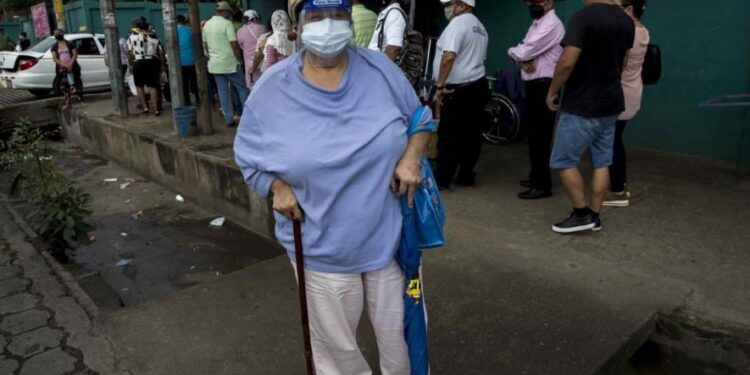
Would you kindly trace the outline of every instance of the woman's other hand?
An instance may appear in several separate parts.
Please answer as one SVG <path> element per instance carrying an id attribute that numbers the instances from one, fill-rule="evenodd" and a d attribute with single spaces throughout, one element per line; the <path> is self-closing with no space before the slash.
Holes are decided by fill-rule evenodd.
<path id="1" fill-rule="evenodd" d="M 276 178 L 272 184 L 271 191 L 273 195 L 272 204 L 274 210 L 280 213 L 290 220 L 303 220 L 303 215 L 294 192 L 290 185 L 279 178 Z"/>
<path id="2" fill-rule="evenodd" d="M 409 208 L 413 207 L 414 195 L 422 179 L 420 170 L 421 164 L 421 154 L 407 152 L 397 164 L 391 184 L 392 191 L 400 196 L 407 194 Z"/>

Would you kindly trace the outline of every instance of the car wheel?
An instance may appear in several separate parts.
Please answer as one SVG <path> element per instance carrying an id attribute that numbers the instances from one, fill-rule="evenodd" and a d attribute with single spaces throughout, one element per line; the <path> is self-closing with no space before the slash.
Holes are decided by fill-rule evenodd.
<path id="1" fill-rule="evenodd" d="M 54 96 L 61 96 L 62 94 L 61 90 L 60 92 L 59 77 L 55 77 L 55 78 L 53 81 L 52 92 Z"/>
<path id="2" fill-rule="evenodd" d="M 42 99 L 48 97 L 50 93 L 50 90 L 29 90 L 29 92 L 37 98 Z"/>

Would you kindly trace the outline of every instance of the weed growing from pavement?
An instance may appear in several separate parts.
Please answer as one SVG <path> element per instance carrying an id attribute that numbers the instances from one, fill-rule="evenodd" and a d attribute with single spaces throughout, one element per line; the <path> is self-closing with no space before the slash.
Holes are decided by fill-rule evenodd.
<path id="1" fill-rule="evenodd" d="M 0 140 L 0 169 L 9 173 L 14 179 L 9 192 L 12 196 L 19 196 L 36 209 L 30 216 L 39 235 L 49 246 L 50 252 L 59 260 L 67 262 L 66 250 L 75 248 L 81 243 L 89 239 L 89 232 L 92 228 L 86 221 L 91 212 L 87 209 L 91 199 L 90 195 L 75 187 L 72 181 L 59 171 L 39 129 L 33 127 L 28 119 L 20 119 L 15 122 L 16 126 L 10 138 L 6 141 Z"/>

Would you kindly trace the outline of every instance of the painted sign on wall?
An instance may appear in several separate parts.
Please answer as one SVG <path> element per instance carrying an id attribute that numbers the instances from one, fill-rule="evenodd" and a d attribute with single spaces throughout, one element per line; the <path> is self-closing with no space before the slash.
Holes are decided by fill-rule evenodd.
<path id="1" fill-rule="evenodd" d="M 50 24 L 48 15 L 45 3 L 41 3 L 31 7 L 31 11 L 32 19 L 34 27 L 35 34 L 37 38 L 42 38 L 51 35 Z"/>

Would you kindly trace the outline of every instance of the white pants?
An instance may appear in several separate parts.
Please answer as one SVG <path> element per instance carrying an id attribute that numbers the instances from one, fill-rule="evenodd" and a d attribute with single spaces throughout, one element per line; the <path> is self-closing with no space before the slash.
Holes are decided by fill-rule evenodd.
<path id="1" fill-rule="evenodd" d="M 410 369 L 407 347 L 404 336 L 404 303 L 403 299 L 404 285 L 404 274 L 395 261 L 385 269 L 359 274 L 342 274 L 317 272 L 306 269 L 305 274 L 313 357 L 317 375 L 369 375 L 373 373 L 359 349 L 356 339 L 356 333 L 366 299 L 368 312 L 377 340 L 382 375 L 410 375 Z"/>

